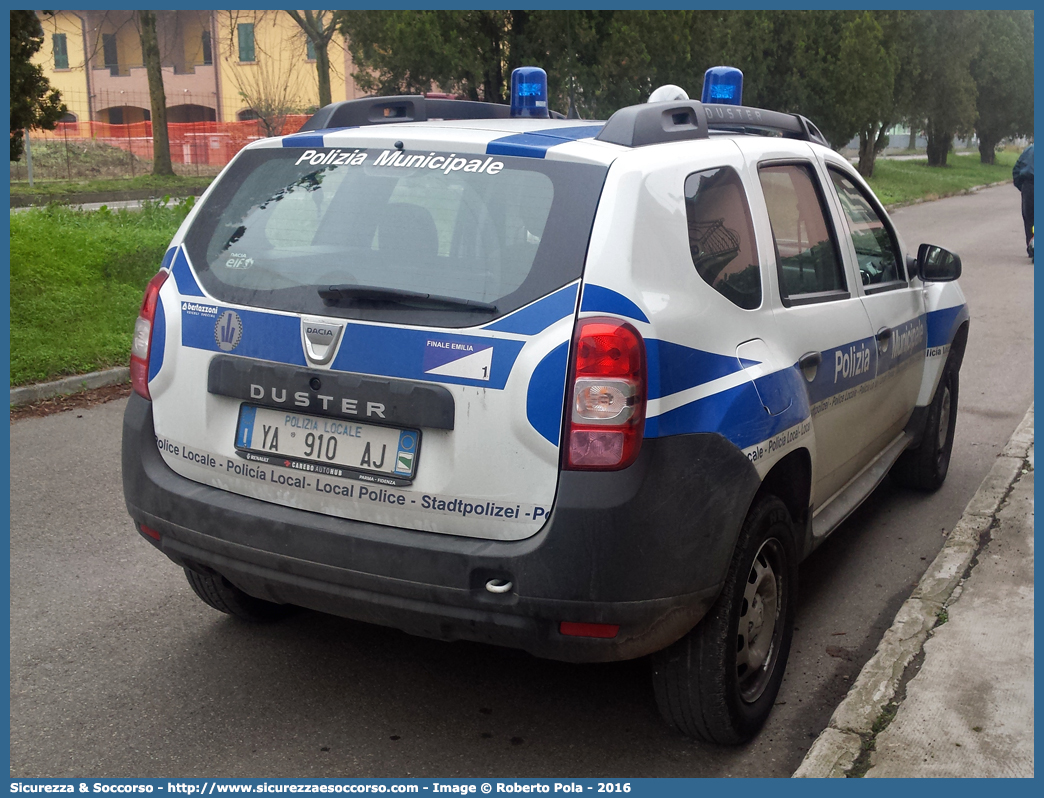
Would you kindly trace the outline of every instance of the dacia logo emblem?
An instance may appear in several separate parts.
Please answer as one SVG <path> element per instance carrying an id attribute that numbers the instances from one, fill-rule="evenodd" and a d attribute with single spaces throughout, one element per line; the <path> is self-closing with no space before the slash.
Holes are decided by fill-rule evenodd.
<path id="1" fill-rule="evenodd" d="M 330 320 L 318 317 L 303 316 L 302 321 L 302 339 L 306 358 L 312 365 L 325 365 L 331 361 L 336 351 L 342 333 L 344 329 L 344 322 Z"/>

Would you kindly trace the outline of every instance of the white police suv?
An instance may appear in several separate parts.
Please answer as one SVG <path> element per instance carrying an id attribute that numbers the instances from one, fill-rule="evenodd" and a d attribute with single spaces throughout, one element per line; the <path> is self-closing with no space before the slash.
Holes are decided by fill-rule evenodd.
<path id="1" fill-rule="evenodd" d="M 181 567 L 204 603 L 244 619 L 266 619 L 294 604 L 445 640 L 465 639 L 521 648 L 540 657 L 592 662 L 651 656 L 656 698 L 665 719 L 685 733 L 723 744 L 749 739 L 766 719 L 784 674 L 795 612 L 797 566 L 888 474 L 915 488 L 935 490 L 946 477 L 969 317 L 958 283 L 960 259 L 940 247 L 923 245 L 913 258 L 867 185 L 806 118 L 741 106 L 735 71 L 718 67 L 707 75 L 703 102 L 677 99 L 624 108 L 602 123 L 548 115 L 543 71 L 526 68 L 513 76 L 512 107 L 421 97 L 373 97 L 321 108 L 300 133 L 250 144 L 221 174 L 183 224 L 145 295 L 132 346 L 133 393 L 125 414 L 122 463 L 126 505 L 141 534 Z"/>

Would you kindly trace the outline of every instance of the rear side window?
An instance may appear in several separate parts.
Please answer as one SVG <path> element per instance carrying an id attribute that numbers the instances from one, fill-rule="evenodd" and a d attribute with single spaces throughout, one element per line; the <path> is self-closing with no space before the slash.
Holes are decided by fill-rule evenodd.
<path id="1" fill-rule="evenodd" d="M 747 201 L 739 175 L 728 166 L 690 174 L 685 181 L 686 209 L 690 250 L 697 272 L 709 285 L 741 308 L 752 309 L 760 307 L 762 294 L 760 271 L 755 249 L 753 226 Z"/>
<path id="2" fill-rule="evenodd" d="M 775 244 L 783 298 L 804 297 L 808 300 L 834 298 L 834 294 L 847 291 L 838 251 L 810 165 L 804 164 L 782 164 L 762 167 L 759 172 L 769 215 Z"/>
<path id="3" fill-rule="evenodd" d="M 549 293 L 581 276 L 587 242 L 606 169 L 600 166 L 522 158 L 372 150 L 275 148 L 244 152 L 223 177 L 187 235 L 188 252 L 207 291 L 223 301 L 301 312 L 452 327 L 483 323 Z M 449 310 L 419 301 L 396 301 L 386 296 L 389 292 L 408 292 L 495 306 L 495 311 Z M 333 285 L 383 290 L 383 298 L 327 303 L 318 294 Z"/>
<path id="4" fill-rule="evenodd" d="M 829 173 L 848 221 L 852 240 L 856 253 L 862 282 L 865 287 L 903 280 L 904 277 L 899 256 L 899 249 L 890 231 L 867 197 L 851 179 L 834 169 L 830 169 Z"/>

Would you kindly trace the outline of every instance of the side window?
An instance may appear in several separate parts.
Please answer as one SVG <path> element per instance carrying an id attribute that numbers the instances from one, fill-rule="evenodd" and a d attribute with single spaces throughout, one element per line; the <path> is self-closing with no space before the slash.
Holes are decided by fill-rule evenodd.
<path id="1" fill-rule="evenodd" d="M 783 296 L 787 298 L 819 293 L 845 291 L 846 287 L 842 266 L 811 166 L 806 164 L 785 164 L 762 167 L 759 172 L 772 228 Z"/>
<path id="2" fill-rule="evenodd" d="M 694 173 L 686 177 L 685 188 L 687 221 L 690 250 L 697 272 L 712 287 L 735 304 L 744 309 L 754 309 L 760 306 L 762 294 L 760 271 L 754 243 L 753 226 L 746 197 L 739 176 L 732 168 L 723 167 Z"/>
<path id="3" fill-rule="evenodd" d="M 898 247 L 891 233 L 866 196 L 851 179 L 835 169 L 829 169 L 830 176 L 848 220 L 852 241 L 857 257 L 861 280 L 865 287 L 904 279 Z"/>

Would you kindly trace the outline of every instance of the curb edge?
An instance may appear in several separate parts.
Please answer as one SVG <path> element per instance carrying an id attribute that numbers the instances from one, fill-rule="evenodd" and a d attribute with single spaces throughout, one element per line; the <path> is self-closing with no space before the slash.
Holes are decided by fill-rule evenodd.
<path id="1" fill-rule="evenodd" d="M 976 553 L 980 534 L 989 527 L 1002 501 L 1021 472 L 1021 467 L 1033 443 L 1034 408 L 1032 404 L 968 504 L 960 520 L 901 608 L 870 659 L 863 667 L 846 696 L 834 711 L 827 726 L 816 738 L 792 778 L 844 778 L 862 753 L 865 737 L 872 734 L 874 724 L 895 695 L 906 667 L 921 650 L 940 611 L 952 595 Z"/>
<path id="2" fill-rule="evenodd" d="M 101 371 L 70 377 L 55 381 L 14 388 L 10 390 L 10 406 L 14 407 L 28 404 L 56 396 L 73 394 L 88 390 L 130 382 L 130 367 L 118 367 Z"/>

